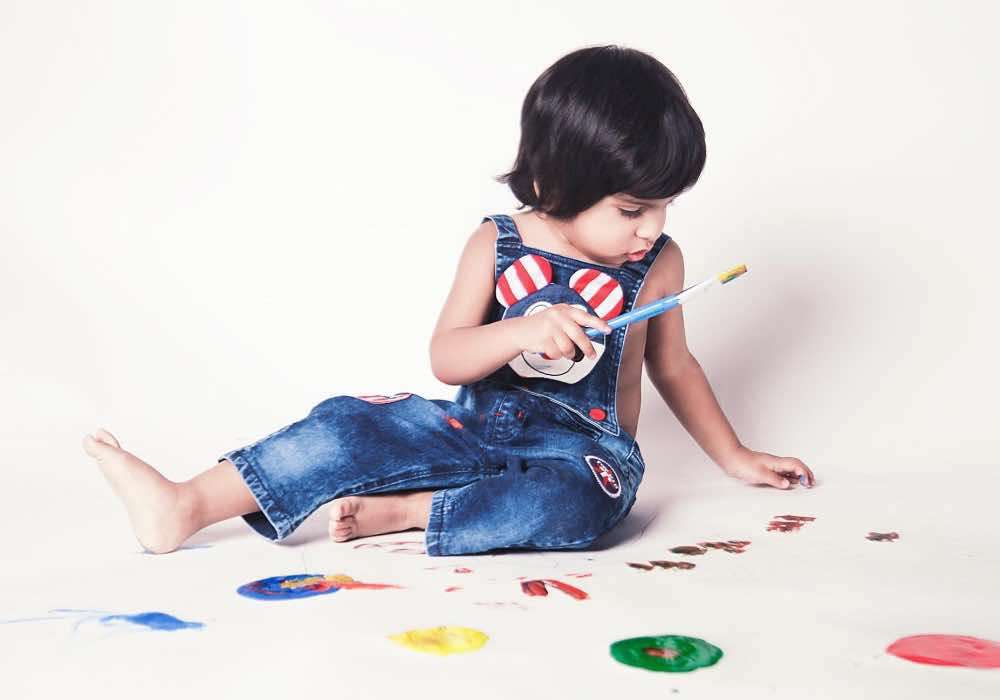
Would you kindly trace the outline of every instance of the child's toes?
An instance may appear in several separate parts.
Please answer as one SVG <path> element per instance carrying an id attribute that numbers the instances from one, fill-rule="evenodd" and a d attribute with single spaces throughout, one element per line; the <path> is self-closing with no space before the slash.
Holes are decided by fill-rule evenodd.
<path id="1" fill-rule="evenodd" d="M 98 440 L 88 433 L 83 439 L 82 444 L 86 453 L 95 459 L 99 460 L 104 458 L 112 452 L 113 448 L 107 443 Z"/>
<path id="2" fill-rule="evenodd" d="M 344 497 L 346 498 L 337 499 L 333 501 L 329 510 L 329 516 L 332 521 L 340 520 L 347 517 L 351 517 L 355 515 L 358 509 L 358 500 L 353 497 Z"/>
<path id="3" fill-rule="evenodd" d="M 356 520 L 352 515 L 337 521 L 331 521 L 329 530 L 331 538 L 337 541 L 344 541 L 352 538 L 356 530 Z"/>
<path id="4" fill-rule="evenodd" d="M 111 445 L 117 448 L 120 448 L 120 443 L 110 432 L 100 427 L 95 434 L 96 438 L 100 441 Z"/>

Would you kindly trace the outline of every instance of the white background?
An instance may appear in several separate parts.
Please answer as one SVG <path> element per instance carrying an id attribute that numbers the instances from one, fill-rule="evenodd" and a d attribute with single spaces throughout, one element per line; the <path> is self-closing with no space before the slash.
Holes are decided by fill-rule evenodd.
<path id="1" fill-rule="evenodd" d="M 995 30 L 1000 13 L 992 2 L 729 2 L 499 3 L 280 2 L 2 2 L 0 24 L 0 452 L 6 485 L 8 564 L 24 595 L 5 600 L 4 617 L 27 617 L 49 608 L 98 606 L 32 579 L 32 573 L 93 570 L 92 591 L 108 586 L 101 573 L 124 547 L 137 573 L 171 559 L 134 556 L 123 512 L 79 444 L 84 433 L 106 426 L 132 451 L 179 481 L 214 463 L 219 455 L 292 422 L 328 395 L 412 391 L 434 399 L 454 396 L 430 372 L 427 345 L 464 241 L 486 214 L 514 212 L 513 195 L 492 178 L 511 167 L 518 143 L 521 100 L 538 74 L 565 53 L 587 45 L 616 43 L 650 52 L 677 74 L 707 130 L 708 161 L 700 181 L 673 209 L 665 227 L 684 250 L 689 284 L 742 262 L 751 272 L 685 310 L 688 340 L 742 441 L 754 449 L 800 457 L 818 473 L 829 523 L 858 514 L 859 502 L 898 520 L 857 522 L 855 530 L 925 528 L 935 542 L 877 544 L 846 534 L 853 547 L 911 547 L 911 574 L 965 542 L 968 590 L 940 580 L 941 590 L 969 602 L 947 625 L 919 624 L 925 588 L 917 586 L 898 628 L 866 630 L 865 659 L 901 635 L 929 631 L 1000 636 L 993 595 L 998 577 L 992 511 L 997 485 L 996 183 L 998 157 Z M 668 547 L 690 522 L 692 538 L 714 536 L 698 523 L 749 518 L 755 528 L 805 495 L 744 488 L 721 476 L 647 384 L 638 435 L 648 466 L 639 509 L 617 542 L 622 552 L 645 520 L 677 507 L 677 520 L 655 520 Z M 295 549 L 274 548 L 234 521 L 228 540 L 173 557 L 300 557 Z M 931 669 L 900 663 L 906 688 L 932 691 Z M 831 531 L 815 556 L 833 572 L 841 535 Z M 776 572 L 774 586 L 802 591 L 804 607 L 818 605 L 807 584 Z M 844 585 L 851 596 L 890 574 L 866 569 Z M 776 673 L 754 663 L 761 693 L 773 692 Z M 703 511 L 683 515 L 683 493 L 700 494 Z M 822 640 L 823 632 L 800 624 L 786 634 Z M 705 693 L 724 679 L 699 671 Z M 781 647 L 773 658 L 787 673 L 790 649 Z M 724 645 L 731 665 L 742 641 Z M 709 613 L 711 630 L 732 624 Z M 700 588 L 685 594 L 721 604 Z M 147 600 L 129 609 L 167 609 Z M 744 504 L 734 516 L 726 498 Z M 845 599 L 825 598 L 831 612 Z M 376 567 L 369 579 L 392 578 Z"/>

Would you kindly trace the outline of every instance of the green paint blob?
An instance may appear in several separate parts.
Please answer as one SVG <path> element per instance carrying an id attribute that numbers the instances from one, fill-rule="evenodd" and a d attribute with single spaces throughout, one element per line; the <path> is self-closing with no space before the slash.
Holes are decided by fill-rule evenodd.
<path id="1" fill-rule="evenodd" d="M 699 638 L 672 635 L 653 637 L 639 637 L 621 640 L 610 645 L 610 654 L 620 663 L 653 671 L 670 672 L 686 672 L 713 665 L 724 655 L 721 649 Z"/>

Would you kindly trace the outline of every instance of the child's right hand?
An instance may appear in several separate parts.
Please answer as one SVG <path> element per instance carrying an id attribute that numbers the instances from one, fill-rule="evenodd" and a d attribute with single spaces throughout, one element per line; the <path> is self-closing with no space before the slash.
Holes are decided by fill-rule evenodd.
<path id="1" fill-rule="evenodd" d="M 523 351 L 542 353 L 552 360 L 561 357 L 572 359 L 578 354 L 577 348 L 591 359 L 597 357 L 593 345 L 581 326 L 598 329 L 604 333 L 611 333 L 611 328 L 603 319 L 590 314 L 579 308 L 565 303 L 559 303 L 539 312 L 526 316 L 515 318 L 518 344 Z"/>

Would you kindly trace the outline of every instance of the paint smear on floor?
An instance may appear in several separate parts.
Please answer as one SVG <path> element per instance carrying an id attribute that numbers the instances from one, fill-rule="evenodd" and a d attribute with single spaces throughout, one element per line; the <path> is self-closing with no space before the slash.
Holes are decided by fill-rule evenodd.
<path id="1" fill-rule="evenodd" d="M 530 580 L 522 581 L 521 586 L 523 593 L 529 596 L 548 596 L 547 584 L 578 600 L 585 600 L 589 598 L 588 594 L 582 590 L 569 584 L 553 579 L 544 579 L 542 580 Z"/>
<path id="2" fill-rule="evenodd" d="M 768 523 L 767 531 L 779 531 L 784 532 L 797 531 L 807 522 L 815 521 L 815 517 L 810 516 L 790 515 L 780 515 L 775 517 Z"/>
<path id="3" fill-rule="evenodd" d="M 706 548 L 716 549 L 720 549 L 729 553 L 739 554 L 746 552 L 746 547 L 750 545 L 751 541 L 739 540 L 732 540 L 728 541 L 708 542 L 700 542 L 699 545 Z"/>
<path id="4" fill-rule="evenodd" d="M 937 634 L 925 634 L 905 637 L 897 640 L 887 647 L 887 652 L 898 657 L 921 664 L 968 667 L 973 668 L 1000 668 L 1000 642 L 968 636 Z"/>
<path id="5" fill-rule="evenodd" d="M 255 599 L 278 600 L 294 599 L 334 593 L 341 589 L 362 589 L 377 590 L 402 587 L 390 584 L 364 583 L 342 574 L 333 575 L 313 574 L 293 574 L 262 579 L 242 585 L 236 591 L 241 595 Z"/>
<path id="6" fill-rule="evenodd" d="M 695 564 L 691 562 L 663 560 L 653 560 L 648 563 L 654 566 L 665 569 L 674 569 L 689 570 L 695 568 Z"/>
<path id="7" fill-rule="evenodd" d="M 412 650 L 431 654 L 442 655 L 475 651 L 483 647 L 489 638 L 485 633 L 475 629 L 457 626 L 442 626 L 430 628 L 410 630 L 406 632 L 390 636 L 389 639 Z"/>
<path id="8" fill-rule="evenodd" d="M 721 649 L 699 638 L 675 635 L 665 635 L 653 637 L 637 637 L 618 641 L 610 645 L 610 652 L 613 658 L 623 664 L 658 672 L 686 672 L 713 665 L 724 655 Z"/>
<path id="9" fill-rule="evenodd" d="M 159 631 L 173 631 L 185 629 L 196 629 L 204 627 L 204 623 L 191 621 L 185 621 L 168 614 L 152 611 L 134 614 L 126 614 L 106 615 L 98 620 L 104 624 L 111 624 L 124 623 Z"/>
<path id="10" fill-rule="evenodd" d="M 417 555 L 427 554 L 422 541 L 389 541 L 391 542 L 375 543 L 366 542 L 354 545 L 354 549 L 363 549 L 367 548 L 380 549 L 386 549 L 391 553 L 419 554 Z"/>
<path id="11" fill-rule="evenodd" d="M 698 546 L 693 546 L 685 545 L 683 546 L 677 546 L 670 549 L 669 551 L 676 554 L 691 555 L 704 555 L 708 549 Z"/>

